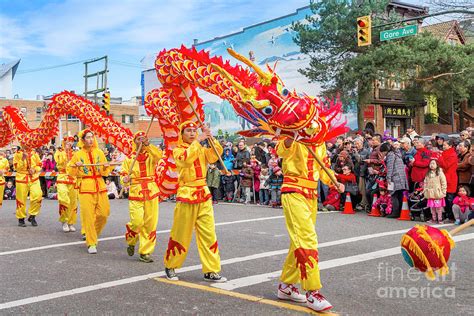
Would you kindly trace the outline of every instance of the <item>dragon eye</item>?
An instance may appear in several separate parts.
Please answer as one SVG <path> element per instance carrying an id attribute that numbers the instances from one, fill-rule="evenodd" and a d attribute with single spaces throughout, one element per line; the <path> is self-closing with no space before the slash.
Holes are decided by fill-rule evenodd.
<path id="1" fill-rule="evenodd" d="M 290 91 L 286 88 L 284 87 L 282 90 L 282 95 L 286 97 L 287 96 L 289 95 Z"/>
<path id="2" fill-rule="evenodd" d="M 272 106 L 268 106 L 264 108 L 263 107 L 262 112 L 266 115 L 271 115 L 273 112 L 273 108 Z"/>

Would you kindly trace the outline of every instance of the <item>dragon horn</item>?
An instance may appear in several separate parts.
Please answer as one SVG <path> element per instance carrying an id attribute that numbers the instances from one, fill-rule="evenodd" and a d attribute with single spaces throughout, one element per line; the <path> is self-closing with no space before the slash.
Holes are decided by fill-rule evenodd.
<path id="1" fill-rule="evenodd" d="M 235 88 L 241 93 L 243 94 L 244 98 L 246 98 L 250 97 L 255 94 L 252 90 L 245 87 L 241 84 L 236 81 L 226 70 L 219 66 L 215 64 L 211 64 L 212 68 L 218 72 L 229 81 L 230 81 Z"/>
<path id="2" fill-rule="evenodd" d="M 240 54 L 229 48 L 227 50 L 229 54 L 238 60 L 244 63 L 250 67 L 260 76 L 263 85 L 270 85 L 271 83 L 272 76 L 269 74 L 265 72 L 260 68 L 253 62 L 247 58 Z"/>

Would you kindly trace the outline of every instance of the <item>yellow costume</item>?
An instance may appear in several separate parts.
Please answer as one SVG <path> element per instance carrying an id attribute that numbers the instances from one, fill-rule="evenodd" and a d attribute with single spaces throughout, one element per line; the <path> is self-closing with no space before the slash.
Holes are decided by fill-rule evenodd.
<path id="1" fill-rule="evenodd" d="M 55 152 L 54 157 L 59 174 L 58 174 L 56 183 L 57 187 L 59 207 L 59 221 L 62 223 L 66 223 L 72 225 L 76 223 L 77 215 L 77 201 L 78 197 L 76 185 L 76 178 L 68 175 L 66 171 L 67 163 L 72 159 L 73 153 L 71 149 L 59 149 Z M 63 148 L 65 148 L 65 144 L 63 144 Z"/>
<path id="2" fill-rule="evenodd" d="M 178 145 L 173 151 L 173 156 L 177 165 L 179 186 L 176 199 L 177 203 L 174 212 L 174 219 L 167 250 L 164 259 L 164 264 L 167 269 L 173 269 L 181 267 L 186 257 L 192 237 L 193 228 L 196 228 L 196 240 L 201 261 L 203 273 L 216 273 L 220 271 L 220 259 L 215 231 L 215 226 L 211 196 L 209 189 L 206 184 L 207 165 L 219 160 L 212 148 L 203 147 L 196 139 L 190 144 L 184 142 L 180 133 Z M 180 131 L 188 127 L 197 127 L 194 123 L 188 121 L 180 124 Z M 223 149 L 219 143 L 214 140 L 214 144 L 220 155 L 222 155 Z"/>
<path id="3" fill-rule="evenodd" d="M 122 164 L 122 177 L 129 176 L 131 182 L 129 192 L 129 202 L 130 222 L 126 224 L 126 231 L 125 237 L 129 246 L 135 246 L 139 238 L 140 243 L 139 254 L 144 255 L 153 253 L 156 245 L 156 228 L 158 220 L 158 214 L 159 210 L 158 205 L 158 187 L 155 181 L 155 169 L 159 160 L 162 156 L 162 151 L 153 145 L 143 146 L 141 152 L 139 153 L 131 173 L 129 174 L 131 165 L 136 155 L 136 144 L 134 143 L 134 149 L 135 153 L 129 158 L 125 159 Z M 139 136 L 145 136 L 144 132 L 139 132 L 135 134 L 135 138 Z"/>
<path id="4" fill-rule="evenodd" d="M 5 181 L 4 173 L 8 172 L 9 170 L 9 160 L 4 157 L 0 159 L 0 170 L 2 173 L 2 175 L 0 175 L 0 207 L 2 206 L 3 200 L 4 199 Z"/>
<path id="5" fill-rule="evenodd" d="M 86 237 L 86 244 L 88 247 L 97 245 L 97 240 L 107 221 L 110 211 L 110 206 L 107 194 L 107 189 L 103 177 L 109 175 L 115 166 L 85 166 L 77 167 L 75 163 L 80 162 L 84 164 L 106 164 L 107 162 L 105 155 L 98 147 L 97 141 L 94 136 L 94 143 L 91 148 L 84 148 L 83 136 L 90 132 L 89 130 L 84 130 L 79 133 L 79 140 L 78 145 L 81 149 L 74 154 L 71 160 L 67 165 L 67 174 L 78 179 L 79 200 Z"/>
<path id="6" fill-rule="evenodd" d="M 16 171 L 16 202 L 17 206 L 16 211 L 16 217 L 23 220 L 26 216 L 26 203 L 29 192 L 30 200 L 30 206 L 29 213 L 30 217 L 36 217 L 40 212 L 42 197 L 42 191 L 39 180 L 39 173 L 41 170 L 41 160 L 38 154 L 33 150 L 27 151 L 25 160 L 23 157 L 24 150 L 20 150 L 14 155 L 13 164 Z M 30 169 L 34 169 L 34 173 L 30 174 Z"/>
<path id="7" fill-rule="evenodd" d="M 290 240 L 290 249 L 284 264 L 280 280 L 286 284 L 295 284 L 301 282 L 303 289 L 309 291 L 321 289 L 320 275 L 318 264 L 317 238 L 315 227 L 317 212 L 317 185 L 319 180 L 328 185 L 332 185 L 328 176 L 317 163 L 304 145 L 294 142 L 288 149 L 281 140 L 277 146 L 277 155 L 283 159 L 282 167 L 284 176 L 282 188 L 282 204 Z M 325 144 L 318 146 L 311 146 L 320 160 L 329 165 Z"/>

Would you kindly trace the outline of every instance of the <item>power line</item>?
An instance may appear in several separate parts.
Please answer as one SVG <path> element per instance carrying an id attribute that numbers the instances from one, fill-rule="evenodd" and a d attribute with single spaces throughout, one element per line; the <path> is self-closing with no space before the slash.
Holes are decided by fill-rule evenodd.
<path id="1" fill-rule="evenodd" d="M 88 61 L 86 60 L 82 60 L 78 61 L 64 64 L 49 66 L 47 66 L 38 68 L 34 68 L 30 69 L 22 70 L 17 71 L 17 74 L 22 74 L 47 70 L 64 67 L 76 64 L 82 63 Z"/>
<path id="2" fill-rule="evenodd" d="M 143 65 L 130 62 L 124 61 L 114 60 L 110 60 L 111 63 L 122 66 L 137 68 L 144 69 L 147 68 L 143 66 Z"/>
<path id="3" fill-rule="evenodd" d="M 48 66 L 41 67 L 22 70 L 17 71 L 17 74 L 23 74 L 48 70 L 65 67 L 73 65 L 82 63 L 93 60 L 94 59 L 84 59 L 86 60 L 81 60 L 73 62 L 63 64 Z M 129 67 L 144 69 L 145 67 L 139 64 L 134 63 L 125 61 L 115 60 L 110 60 L 111 63 L 122 66 Z"/>

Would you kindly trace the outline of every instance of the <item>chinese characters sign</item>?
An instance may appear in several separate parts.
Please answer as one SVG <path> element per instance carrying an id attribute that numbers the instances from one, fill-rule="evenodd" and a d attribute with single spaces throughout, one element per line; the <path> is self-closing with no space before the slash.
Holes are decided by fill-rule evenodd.
<path id="1" fill-rule="evenodd" d="M 403 117 L 407 118 L 414 117 L 414 109 L 410 107 L 389 106 L 385 106 L 384 105 L 383 110 L 384 117 Z"/>

